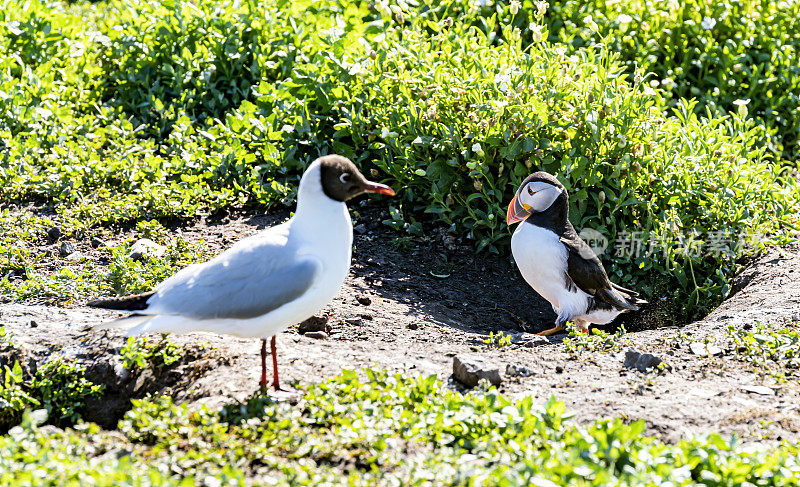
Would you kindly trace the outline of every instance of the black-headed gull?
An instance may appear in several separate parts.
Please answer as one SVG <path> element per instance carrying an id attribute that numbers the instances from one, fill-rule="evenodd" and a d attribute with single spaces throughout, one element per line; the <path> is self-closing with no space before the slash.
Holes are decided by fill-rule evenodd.
<path id="1" fill-rule="evenodd" d="M 540 335 L 550 335 L 564 330 L 566 321 L 572 321 L 579 331 L 586 332 L 591 324 L 608 324 L 622 312 L 636 309 L 646 302 L 637 298 L 637 293 L 613 283 L 608 278 L 603 266 L 591 248 L 577 233 L 568 219 L 568 195 L 564 186 L 551 174 L 544 172 L 535 172 L 523 181 L 508 207 L 506 222 L 510 225 L 522 221 L 513 234 L 511 242 L 512 254 L 523 277 L 530 286 L 551 304 L 557 316 L 554 328 L 541 332 Z"/>
<path id="2" fill-rule="evenodd" d="M 315 160 L 306 170 L 300 182 L 295 215 L 287 222 L 271 227 L 238 242 L 229 249 L 207 262 L 190 265 L 156 286 L 152 292 L 131 296 L 95 299 L 89 302 L 89 306 L 135 311 L 131 316 L 100 326 L 129 327 L 127 335 L 157 332 L 181 333 L 199 331 L 261 338 L 262 377 L 259 384 L 266 389 L 266 337 L 271 337 L 271 350 L 273 362 L 273 388 L 279 390 L 275 335 L 287 327 L 307 319 L 324 307 L 339 291 L 350 268 L 352 245 L 352 225 L 345 201 L 367 192 L 395 195 L 389 186 L 368 181 L 348 158 L 336 155 L 328 155 Z"/>

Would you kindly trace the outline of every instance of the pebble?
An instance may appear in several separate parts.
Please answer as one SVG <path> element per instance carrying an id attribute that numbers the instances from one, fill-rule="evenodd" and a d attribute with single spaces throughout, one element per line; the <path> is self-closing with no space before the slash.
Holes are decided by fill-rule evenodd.
<path id="1" fill-rule="evenodd" d="M 31 320 L 29 324 L 30 327 L 32 328 L 36 328 L 38 327 L 38 323 L 34 320 Z"/>
<path id="2" fill-rule="evenodd" d="M 61 237 L 62 233 L 62 232 L 60 228 L 61 227 L 56 226 L 49 228 L 47 231 L 48 238 L 49 238 L 51 242 L 56 242 Z"/>
<path id="3" fill-rule="evenodd" d="M 558 375 L 559 374 L 563 373 L 564 369 L 562 366 L 556 366 L 555 371 Z"/>
<path id="4" fill-rule="evenodd" d="M 90 246 L 95 249 L 107 246 L 106 242 L 96 237 L 95 237 L 90 240 Z"/>
<path id="5" fill-rule="evenodd" d="M 134 260 L 141 260 L 144 256 L 157 257 L 163 255 L 166 251 L 166 247 L 160 245 L 149 239 L 144 238 L 136 241 L 130 248 L 129 257 Z"/>
<path id="6" fill-rule="evenodd" d="M 298 326 L 298 332 L 301 334 L 306 334 L 312 332 L 330 332 L 331 328 L 328 324 L 328 316 L 312 316 L 312 317 L 302 322 Z"/>
<path id="7" fill-rule="evenodd" d="M 712 344 L 707 344 L 700 342 L 694 342 L 690 344 L 690 348 L 693 353 L 697 355 L 718 355 L 722 353 L 722 350 L 718 347 Z"/>
<path id="8" fill-rule="evenodd" d="M 410 330 L 416 330 L 419 328 L 419 324 L 417 323 L 410 323 L 406 325 L 406 328 Z"/>
<path id="9" fill-rule="evenodd" d="M 313 332 L 308 332 L 303 335 L 308 338 L 326 340 L 330 337 L 329 336 L 326 332 L 322 331 L 311 331 Z"/>
<path id="10" fill-rule="evenodd" d="M 344 320 L 346 321 L 345 322 L 352 325 L 360 325 L 361 323 L 361 319 L 359 318 L 348 318 Z"/>
<path id="11" fill-rule="evenodd" d="M 664 361 L 661 358 L 652 354 L 640 352 L 634 349 L 628 349 L 625 354 L 625 358 L 623 366 L 630 369 L 636 369 L 642 372 L 647 372 L 656 368 Z"/>
<path id="12" fill-rule="evenodd" d="M 751 385 L 744 385 L 740 388 L 745 391 L 761 395 L 775 395 L 775 391 L 770 388 L 765 386 Z"/>
<path id="13" fill-rule="evenodd" d="M 456 380 L 469 387 L 475 387 L 481 379 L 485 379 L 495 386 L 499 386 L 502 381 L 499 367 L 495 364 L 490 363 L 476 356 L 463 354 L 457 355 L 453 358 L 453 376 Z"/>
<path id="14" fill-rule="evenodd" d="M 361 305 L 368 306 L 371 304 L 371 300 L 369 297 L 365 296 L 358 296 L 356 299 Z"/>
<path id="15" fill-rule="evenodd" d="M 63 242 L 62 242 L 60 247 L 59 252 L 62 257 L 66 257 L 75 252 L 76 248 L 74 242 L 65 241 Z"/>
<path id="16" fill-rule="evenodd" d="M 532 375 L 532 371 L 528 368 L 524 366 L 509 364 L 507 364 L 505 374 L 508 376 L 512 376 L 527 377 Z"/>
<path id="17" fill-rule="evenodd" d="M 367 232 L 367 229 L 365 225 L 363 224 L 359 224 L 354 227 L 354 231 L 359 234 L 363 234 Z"/>
<path id="18" fill-rule="evenodd" d="M 512 344 L 519 345 L 526 347 L 532 347 L 542 345 L 547 345 L 550 343 L 547 337 L 528 333 L 520 332 L 522 333 L 518 333 L 510 335 L 510 340 Z"/>

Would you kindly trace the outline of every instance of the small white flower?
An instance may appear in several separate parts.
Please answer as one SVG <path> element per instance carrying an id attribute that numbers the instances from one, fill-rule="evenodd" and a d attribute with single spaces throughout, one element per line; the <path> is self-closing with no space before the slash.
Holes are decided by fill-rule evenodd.
<path id="1" fill-rule="evenodd" d="M 417 136 L 412 142 L 412 144 L 423 144 L 423 141 L 420 136 Z"/>
<path id="2" fill-rule="evenodd" d="M 521 4 L 519 0 L 511 0 L 509 8 L 512 15 L 516 15 L 519 11 L 522 5 Z"/>
<path id="3" fill-rule="evenodd" d="M 675 84 L 675 82 L 670 78 L 666 78 L 662 80 L 661 79 L 661 84 L 666 90 L 670 91 L 674 88 Z"/>
<path id="4" fill-rule="evenodd" d="M 385 127 L 383 127 L 381 133 L 381 137 L 385 139 L 389 137 L 390 133 L 390 131 Z"/>
<path id="5" fill-rule="evenodd" d="M 542 39 L 542 32 L 543 26 L 540 25 L 535 23 L 531 23 L 530 25 L 530 29 L 533 33 L 532 38 L 534 42 L 540 42 Z"/>
<path id="6" fill-rule="evenodd" d="M 616 21 L 621 24 L 627 24 L 633 21 L 633 18 L 629 15 L 625 14 L 621 14 L 617 17 Z"/>
<path id="7" fill-rule="evenodd" d="M 537 1 L 536 3 L 537 13 L 537 17 L 541 18 L 542 17 L 543 17 L 547 10 L 549 6 L 550 6 L 548 2 L 544 1 Z"/>
<path id="8" fill-rule="evenodd" d="M 480 153 L 483 151 L 482 148 L 481 144 L 476 142 L 471 148 L 472 151 L 476 153 Z"/>
<path id="9" fill-rule="evenodd" d="M 701 22 L 701 27 L 702 25 L 703 29 L 708 30 L 712 29 L 716 24 L 717 23 L 716 19 L 709 17 L 705 16 Z"/>
<path id="10" fill-rule="evenodd" d="M 751 99 L 738 99 L 733 102 L 734 105 L 740 106 L 749 104 L 750 100 Z"/>
<path id="11" fill-rule="evenodd" d="M 590 29 L 594 31 L 598 31 L 598 27 L 591 15 L 587 15 L 583 20 L 584 24 Z"/>

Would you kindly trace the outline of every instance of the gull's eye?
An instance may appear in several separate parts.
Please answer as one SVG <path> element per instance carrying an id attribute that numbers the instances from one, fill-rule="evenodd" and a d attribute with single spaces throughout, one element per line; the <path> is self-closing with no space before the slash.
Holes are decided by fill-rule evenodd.
<path id="1" fill-rule="evenodd" d="M 527 189 L 529 195 L 533 195 L 534 193 L 534 192 L 530 186 Z"/>
<path id="2" fill-rule="evenodd" d="M 342 173 L 339 178 L 342 183 L 346 184 L 350 179 L 350 174 L 348 173 Z"/>

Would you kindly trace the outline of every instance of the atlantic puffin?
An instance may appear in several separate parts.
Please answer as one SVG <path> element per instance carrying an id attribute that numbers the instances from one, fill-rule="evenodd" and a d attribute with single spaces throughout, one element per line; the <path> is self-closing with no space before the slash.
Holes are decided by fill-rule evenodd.
<path id="1" fill-rule="evenodd" d="M 522 222 L 514 231 L 511 242 L 512 253 L 517 266 L 526 282 L 551 304 L 557 316 L 554 327 L 538 334 L 548 336 L 564 330 L 566 322 L 571 321 L 579 331 L 586 333 L 591 324 L 608 324 L 623 312 L 637 310 L 645 301 L 637 298 L 638 293 L 618 285 L 610 281 L 601 263 L 591 248 L 577 233 L 568 218 L 568 195 L 564 186 L 552 175 L 546 172 L 536 172 L 527 177 L 522 183 L 508 206 L 507 215 L 507 225 Z"/>
<path id="2" fill-rule="evenodd" d="M 245 337 L 261 338 L 261 388 L 267 389 L 266 342 L 270 336 L 273 367 L 273 388 L 281 392 L 278 374 L 275 335 L 290 325 L 306 320 L 326 305 L 339 291 L 349 271 L 351 260 L 353 230 L 350 216 L 345 202 L 366 192 L 394 196 L 394 191 L 386 185 L 368 181 L 349 159 L 335 154 L 316 159 L 306 170 L 299 184 L 296 213 L 286 222 L 266 229 L 239 242 L 209 261 L 188 266 L 156 286 L 153 291 L 133 296 L 101 298 L 90 301 L 88 306 L 133 311 L 133 315 L 99 327 L 111 326 L 128 328 L 127 335 L 157 332 L 180 333 L 202 331 Z"/>

